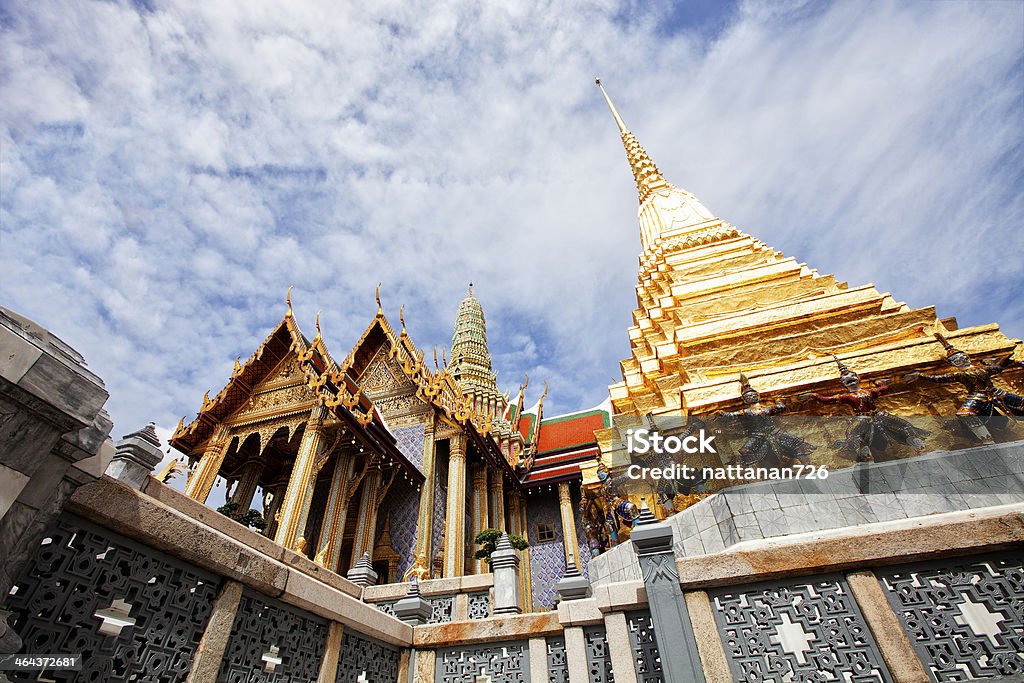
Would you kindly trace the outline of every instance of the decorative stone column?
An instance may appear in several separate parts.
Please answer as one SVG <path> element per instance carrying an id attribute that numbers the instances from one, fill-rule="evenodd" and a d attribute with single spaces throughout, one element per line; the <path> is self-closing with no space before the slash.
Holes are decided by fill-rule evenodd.
<path id="1" fill-rule="evenodd" d="M 494 575 L 494 598 L 493 615 L 517 614 L 521 613 L 519 582 L 519 569 L 520 559 L 517 552 L 512 546 L 507 533 L 503 533 L 498 542 L 495 550 L 491 556 L 491 569 Z"/>
<path id="2" fill-rule="evenodd" d="M 644 502 L 631 536 L 639 562 L 651 613 L 665 680 L 701 683 L 705 681 L 696 643 L 684 597 L 680 587 L 673 549 L 673 529 L 669 524 L 659 523 Z"/>
<path id="3" fill-rule="evenodd" d="M 14 582 L 35 555 L 46 532 L 78 486 L 101 477 L 115 452 L 108 437 L 112 424 L 103 406 L 109 397 L 100 378 L 87 369 L 83 356 L 44 328 L 10 310 L 0 307 L 0 432 L 0 547 L 3 553 L 0 563 L 0 654 L 21 652 L 22 641 L 8 625 L 8 613 L 3 607 Z"/>
<path id="4" fill-rule="evenodd" d="M 274 541 L 292 550 L 302 531 L 299 527 L 311 482 L 315 460 L 322 434 L 324 420 L 326 416 L 326 408 L 321 404 L 317 404 L 312 410 L 304 432 L 297 456 L 295 460 L 281 507 L 279 523 Z"/>
<path id="5" fill-rule="evenodd" d="M 417 580 L 414 576 L 410 582 L 410 587 L 406 596 L 396 602 L 393 609 L 396 617 L 402 621 L 413 626 L 423 624 L 430 618 L 432 611 L 430 603 L 422 598 Z"/>
<path id="6" fill-rule="evenodd" d="M 465 434 L 459 433 L 450 439 L 450 456 L 448 476 L 448 493 L 445 526 L 444 578 L 449 578 L 463 576 L 465 567 L 465 473 L 466 467 L 465 444 Z"/>
<path id="7" fill-rule="evenodd" d="M 425 576 L 429 577 L 433 549 L 432 542 L 434 515 L 435 475 L 435 455 L 436 449 L 434 437 L 436 415 L 425 425 L 424 436 L 423 465 L 422 471 L 425 478 L 420 493 L 413 568 L 426 572 Z"/>
<path id="8" fill-rule="evenodd" d="M 559 503 L 563 535 L 564 552 L 566 567 L 570 565 L 579 566 L 578 552 L 579 547 L 574 515 L 573 516 L 570 486 L 569 482 L 560 482 L 558 486 L 559 496 Z"/>
<path id="9" fill-rule="evenodd" d="M 313 560 L 318 564 L 334 571 L 338 570 L 341 543 L 350 502 L 351 494 L 349 490 L 355 464 L 355 457 L 350 452 L 338 452 L 329 492 L 326 510 L 319 537 L 318 548 Z"/>
<path id="10" fill-rule="evenodd" d="M 240 479 L 229 502 L 235 503 L 238 507 L 236 512 L 241 515 L 250 509 L 255 491 L 264 468 L 264 462 L 258 459 L 254 459 L 246 463 L 243 467 Z"/>
<path id="11" fill-rule="evenodd" d="M 363 479 L 359 507 L 359 515 L 356 528 L 352 558 L 353 566 L 365 554 L 372 559 L 372 555 L 376 534 L 376 529 L 379 510 L 377 502 L 382 473 L 378 462 L 374 462 L 369 468 Z"/>
<path id="12" fill-rule="evenodd" d="M 487 464 L 481 461 L 475 471 L 473 479 L 473 521 L 472 540 L 488 526 L 488 498 L 489 494 Z M 476 575 L 488 572 L 487 564 L 484 559 L 475 559 L 473 563 Z M 471 544 L 472 548 L 476 549 L 475 540 Z"/>
<path id="13" fill-rule="evenodd" d="M 150 472 L 162 459 L 163 455 L 160 450 L 161 443 L 155 431 L 155 425 L 151 422 L 145 428 L 127 435 L 117 442 L 114 456 L 106 470 L 106 474 L 137 490 L 141 490 L 145 485 Z"/>
<path id="14" fill-rule="evenodd" d="M 224 425 L 218 425 L 210 439 L 199 462 L 186 483 L 185 494 L 201 503 L 205 503 L 218 475 L 230 442 L 228 428 Z"/>

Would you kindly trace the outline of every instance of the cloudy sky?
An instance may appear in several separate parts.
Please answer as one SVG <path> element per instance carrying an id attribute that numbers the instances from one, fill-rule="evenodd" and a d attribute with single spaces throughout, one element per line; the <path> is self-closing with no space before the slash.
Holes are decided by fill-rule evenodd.
<path id="1" fill-rule="evenodd" d="M 374 313 L 375 283 L 393 320 L 403 303 L 411 335 L 422 348 L 449 343 L 456 308 L 471 279 L 487 314 L 489 339 L 503 388 L 514 391 L 525 370 L 533 380 L 529 401 L 550 381 L 549 411 L 577 410 L 602 402 L 626 354 L 637 264 L 636 196 L 615 127 L 592 80 L 600 74 L 628 124 L 672 182 L 695 193 L 713 212 L 796 258 L 857 285 L 868 281 L 913 306 L 935 305 L 965 325 L 999 321 L 1009 336 L 1024 336 L 1024 161 L 1024 2 L 809 3 L 552 1 L 544 3 L 412 2 L 66 2 L 6 0 L 0 11 L 0 302 L 52 329 L 79 350 L 107 383 L 116 437 L 155 419 L 163 434 L 227 381 L 235 356 L 247 357 L 281 317 L 290 283 L 299 324 L 311 333 L 316 310 L 335 356 L 344 356 Z"/>

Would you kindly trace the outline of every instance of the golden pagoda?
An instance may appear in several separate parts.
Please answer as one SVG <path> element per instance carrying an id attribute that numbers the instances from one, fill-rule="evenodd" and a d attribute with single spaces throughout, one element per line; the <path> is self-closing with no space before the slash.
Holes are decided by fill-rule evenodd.
<path id="1" fill-rule="evenodd" d="M 669 183 L 628 128 L 599 81 L 599 87 L 616 121 L 638 192 L 641 252 L 633 324 L 628 331 L 632 356 L 620 363 L 622 380 L 609 387 L 615 425 L 597 433 L 604 463 L 613 467 L 627 462 L 622 440 L 625 429 L 639 425 L 643 419 L 711 414 L 741 406 L 741 372 L 757 391 L 807 414 L 829 414 L 830 409 L 817 405 L 798 406 L 798 394 L 838 389 L 837 360 L 869 383 L 886 377 L 898 385 L 885 397 L 885 410 L 900 415 L 954 416 L 958 406 L 958 388 L 950 384 L 899 383 L 900 378 L 919 371 L 948 368 L 942 339 L 976 359 L 1023 357 L 1019 340 L 1008 339 L 995 323 L 959 329 L 954 318 L 937 318 L 934 307 L 912 308 L 870 285 L 851 286 L 781 253 L 716 216 L 692 194 Z M 1021 386 L 1019 369 L 999 375 L 1012 388 Z M 585 474 L 585 481 L 596 482 L 596 464 Z"/>

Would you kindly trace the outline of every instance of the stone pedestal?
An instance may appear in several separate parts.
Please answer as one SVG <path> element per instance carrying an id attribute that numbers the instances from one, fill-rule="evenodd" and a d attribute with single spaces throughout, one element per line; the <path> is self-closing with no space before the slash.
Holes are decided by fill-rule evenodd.
<path id="1" fill-rule="evenodd" d="M 47 527 L 56 519 L 73 491 L 80 485 L 100 477 L 115 452 L 108 438 L 112 423 L 103 408 L 108 396 L 101 379 L 87 369 L 83 356 L 43 327 L 7 309 L 0 308 L 0 544 L 4 558 L 0 565 L 0 654 L 18 652 L 22 642 L 9 628 L 3 603 L 12 585 L 35 552 Z"/>
<path id="2" fill-rule="evenodd" d="M 379 579 L 378 575 L 372 568 L 369 553 L 365 552 L 360 558 L 353 567 L 347 572 L 346 577 L 351 581 L 362 588 L 375 585 Z"/>
<path id="3" fill-rule="evenodd" d="M 417 578 L 413 577 L 410 583 L 410 588 L 406 596 L 395 603 L 394 608 L 394 615 L 402 621 L 413 626 L 423 624 L 430 618 L 432 611 L 430 603 L 421 596 Z"/>
<path id="4" fill-rule="evenodd" d="M 574 600 L 588 598 L 591 594 L 591 586 L 589 580 L 581 574 L 575 563 L 571 563 L 567 568 L 564 576 L 556 584 L 556 589 L 561 600 Z"/>
<path id="5" fill-rule="evenodd" d="M 145 428 L 127 435 L 117 442 L 114 456 L 106 470 L 106 474 L 137 490 L 142 490 L 150 473 L 162 459 L 163 455 L 160 450 L 161 443 L 155 432 L 154 423 L 149 423 Z"/>
<path id="6" fill-rule="evenodd" d="M 519 583 L 519 568 L 520 560 L 517 552 L 512 546 L 507 533 L 503 533 L 496 546 L 496 550 L 491 554 L 491 567 L 494 577 L 494 600 L 492 614 L 497 615 L 517 614 L 521 613 Z"/>

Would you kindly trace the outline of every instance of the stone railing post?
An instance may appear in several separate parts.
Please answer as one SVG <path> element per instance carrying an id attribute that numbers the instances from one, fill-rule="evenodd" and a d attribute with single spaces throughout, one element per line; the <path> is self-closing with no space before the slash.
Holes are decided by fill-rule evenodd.
<path id="1" fill-rule="evenodd" d="M 127 435 L 115 444 L 115 454 L 106 469 L 106 474 L 137 490 L 143 489 L 149 474 L 162 459 L 163 455 L 160 450 L 161 443 L 155 431 L 155 425 L 151 422 L 145 428 Z"/>
<path id="2" fill-rule="evenodd" d="M 347 578 L 362 589 L 367 587 L 376 585 L 378 579 L 378 575 L 373 569 L 370 561 L 369 552 L 365 552 L 360 558 L 353 567 L 347 572 L 346 577 Z"/>
<path id="3" fill-rule="evenodd" d="M 519 589 L 519 569 L 520 559 L 516 550 L 512 547 L 508 534 L 504 532 L 497 542 L 495 551 L 491 554 L 491 567 L 494 577 L 494 597 L 493 614 L 500 615 L 521 613 Z"/>
<path id="4" fill-rule="evenodd" d="M 658 522 L 644 503 L 631 536 L 639 562 L 646 591 L 665 680 L 681 683 L 701 683 L 705 681 L 695 639 L 685 601 L 680 586 L 673 548 L 673 530 L 670 525 Z"/>
<path id="5" fill-rule="evenodd" d="M 410 582 L 410 587 L 407 595 L 395 603 L 394 610 L 395 616 L 402 621 L 413 626 L 423 624 L 430 618 L 432 611 L 430 603 L 421 596 L 417 578 L 414 576 Z"/>
<path id="6" fill-rule="evenodd" d="M 556 589 L 561 601 L 583 599 L 590 597 L 591 593 L 591 586 L 589 580 L 581 574 L 575 563 L 570 563 L 567 567 L 564 576 L 556 584 Z"/>

